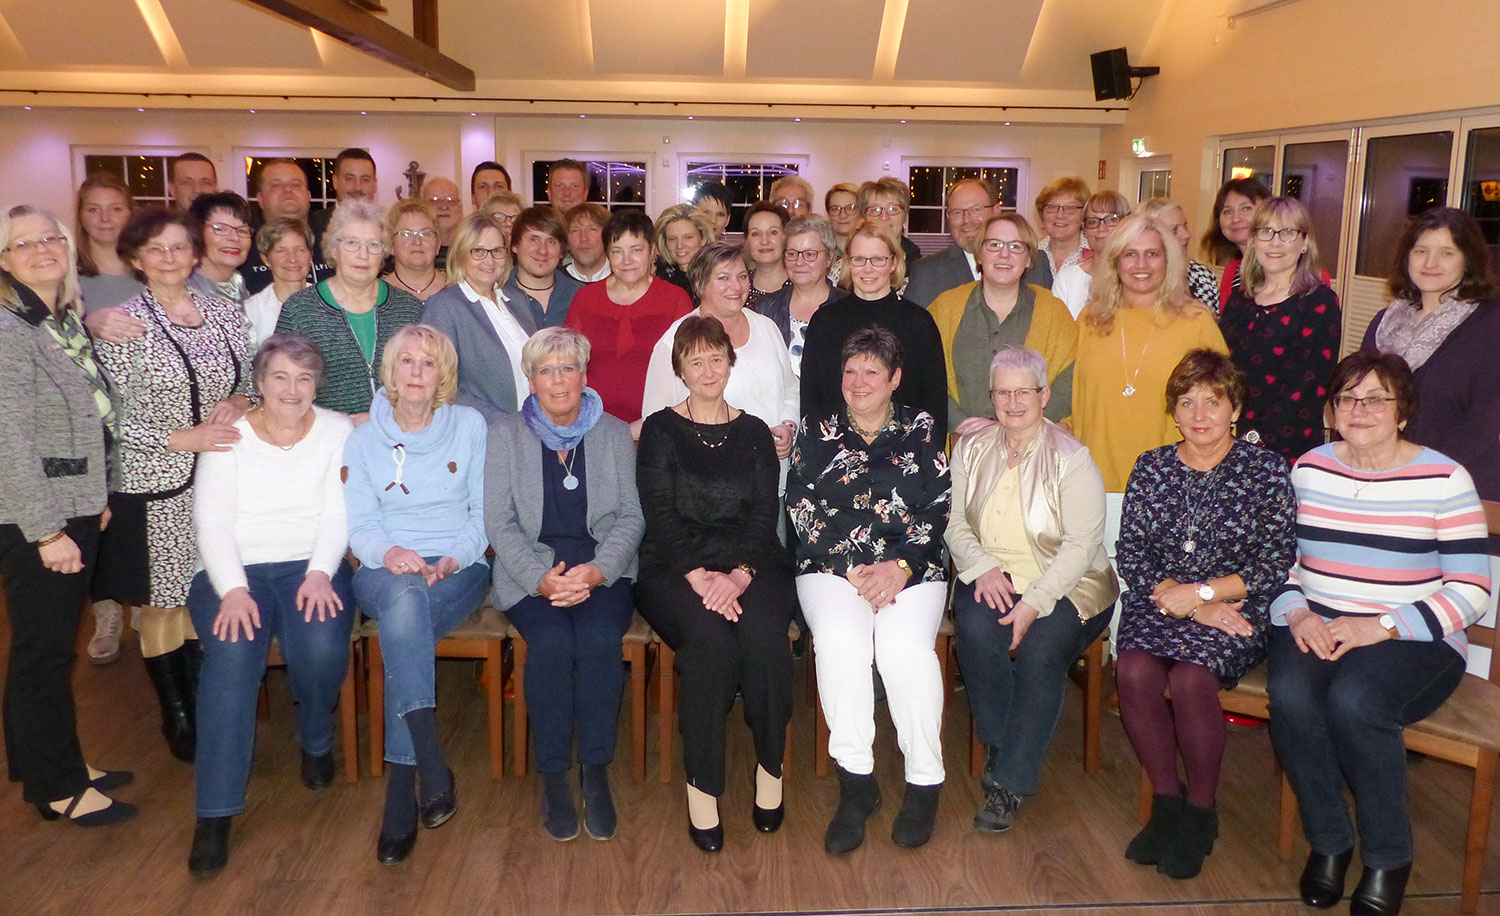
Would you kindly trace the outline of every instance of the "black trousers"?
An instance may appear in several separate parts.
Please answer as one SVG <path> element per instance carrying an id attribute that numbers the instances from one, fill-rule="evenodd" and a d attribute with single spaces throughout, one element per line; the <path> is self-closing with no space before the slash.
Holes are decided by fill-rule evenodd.
<path id="1" fill-rule="evenodd" d="M 26 540 L 17 524 L 0 525 L 0 573 L 3 577 L 11 634 L 6 686 L 3 699 L 4 735 L 11 781 L 22 782 L 24 800 L 35 805 L 66 798 L 83 791 L 90 784 L 77 733 L 70 677 L 75 659 L 74 644 L 90 578 L 93 572 L 99 543 L 99 516 L 69 519 L 65 531 L 79 546 L 85 567 L 81 573 L 65 575 L 46 570 L 36 545 Z"/>
<path id="2" fill-rule="evenodd" d="M 716 797 L 724 792 L 726 719 L 738 692 L 744 697 L 744 716 L 752 732 L 757 762 L 773 776 L 780 776 L 786 728 L 791 716 L 792 673 L 788 630 L 797 602 L 794 581 L 789 571 L 772 569 L 760 571 L 739 600 L 743 615 L 735 623 L 704 607 L 701 599 L 683 577 L 642 571 L 635 589 L 637 610 L 674 651 L 680 678 L 678 717 L 684 748 L 684 767 L 689 785 Z"/>

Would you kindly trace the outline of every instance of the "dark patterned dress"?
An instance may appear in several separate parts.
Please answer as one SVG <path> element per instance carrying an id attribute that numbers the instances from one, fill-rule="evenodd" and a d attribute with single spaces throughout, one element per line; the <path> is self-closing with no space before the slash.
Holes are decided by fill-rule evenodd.
<path id="1" fill-rule="evenodd" d="M 905 558 L 912 570 L 912 583 L 946 580 L 943 540 L 949 513 L 951 487 L 944 435 L 928 413 L 897 404 L 891 419 L 874 441 L 868 443 L 851 427 L 845 410 L 809 413 L 797 434 L 786 489 L 787 506 L 800 542 L 797 551 L 797 573 L 828 573 L 845 577 L 853 566 Z"/>
<path id="2" fill-rule="evenodd" d="M 1237 288 L 1230 295 L 1219 324 L 1234 361 L 1247 376 L 1247 394 L 1238 423 L 1238 435 L 1281 454 L 1289 463 L 1325 442 L 1323 411 L 1327 395 L 1326 384 L 1340 355 L 1341 315 L 1337 297 L 1327 286 L 1319 285 L 1314 291 L 1263 307 Z"/>
<path id="3" fill-rule="evenodd" d="M 1127 484 L 1116 561 L 1127 591 L 1123 594 L 1117 648 L 1145 650 L 1157 656 L 1200 664 L 1214 672 L 1228 689 L 1265 657 L 1269 622 L 1267 609 L 1272 596 L 1282 587 L 1295 560 L 1295 498 L 1285 460 L 1275 453 L 1237 439 L 1224 459 L 1210 472 L 1194 470 L 1179 459 L 1176 444 L 1146 451 L 1136 462 Z M 1236 573 L 1244 580 L 1248 595 L 1240 612 L 1255 629 L 1251 637 L 1237 637 L 1195 621 L 1162 614 L 1149 600 L 1154 587 L 1169 578 L 1181 583 L 1195 583 Z"/>
<path id="4" fill-rule="evenodd" d="M 1220 312 L 1218 279 L 1213 270 L 1206 265 L 1191 259 L 1188 265 L 1188 276 L 1189 296 L 1200 302 L 1218 317 Z"/>

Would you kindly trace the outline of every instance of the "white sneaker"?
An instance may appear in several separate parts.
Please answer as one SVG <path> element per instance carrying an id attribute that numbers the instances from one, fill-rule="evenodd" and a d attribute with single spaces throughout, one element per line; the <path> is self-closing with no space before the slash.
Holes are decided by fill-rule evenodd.
<path id="1" fill-rule="evenodd" d="M 120 640 L 123 623 L 123 608 L 115 601 L 102 601 L 94 604 L 95 623 L 96 627 L 95 632 L 88 644 L 87 651 L 90 662 L 95 665 L 104 665 L 116 661 L 120 655 Z"/>

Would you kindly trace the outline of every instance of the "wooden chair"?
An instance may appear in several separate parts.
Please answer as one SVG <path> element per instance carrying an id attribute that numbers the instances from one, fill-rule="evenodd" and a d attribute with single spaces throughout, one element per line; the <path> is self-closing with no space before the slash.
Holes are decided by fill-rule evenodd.
<path id="1" fill-rule="evenodd" d="M 631 670 L 630 693 L 632 777 L 637 784 L 645 781 L 646 761 L 647 648 L 653 638 L 650 628 L 636 613 L 622 641 L 622 660 L 629 663 Z M 512 683 L 514 692 L 514 704 L 512 712 L 512 776 L 523 777 L 528 769 L 528 742 L 529 732 L 524 690 L 527 643 L 512 624 L 508 630 L 513 649 Z"/>
<path id="2" fill-rule="evenodd" d="M 491 779 L 500 779 L 503 775 L 503 691 L 505 675 L 503 668 L 503 644 L 510 627 L 505 615 L 486 604 L 436 644 L 436 659 L 475 659 L 484 661 L 483 681 L 488 703 L 488 743 Z M 383 773 L 384 719 L 384 670 L 377 621 L 367 619 L 360 631 L 366 640 L 370 729 L 369 765 L 372 776 Z"/>
<path id="3" fill-rule="evenodd" d="M 343 760 L 344 782 L 352 784 L 359 780 L 358 747 L 358 713 L 356 695 L 356 674 L 360 669 L 359 636 L 357 632 L 351 638 L 349 660 L 339 697 L 339 717 Z M 287 666 L 277 640 L 273 639 L 268 650 L 267 668 Z M 269 702 L 266 684 L 262 681 L 259 693 L 257 718 L 263 720 L 269 717 Z"/>

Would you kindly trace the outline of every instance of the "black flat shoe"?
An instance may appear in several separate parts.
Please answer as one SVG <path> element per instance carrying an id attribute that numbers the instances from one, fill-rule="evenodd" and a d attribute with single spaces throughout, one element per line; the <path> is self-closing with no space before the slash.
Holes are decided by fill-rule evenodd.
<path id="1" fill-rule="evenodd" d="M 305 786 L 309 789 L 315 790 L 330 787 L 334 781 L 335 773 L 335 766 L 332 751 L 319 755 L 313 755 L 303 751 L 301 755 L 301 778 Z"/>
<path id="2" fill-rule="evenodd" d="M 769 834 L 777 832 L 783 823 L 785 811 L 785 805 L 784 801 L 776 807 L 771 809 L 762 808 L 757 805 L 753 805 L 752 820 L 756 829 L 762 833 Z"/>
<path id="3" fill-rule="evenodd" d="M 1384 869 L 1364 867 L 1361 878 L 1351 897 L 1350 916 L 1394 916 L 1400 911 L 1404 897 L 1404 893 L 1411 871 L 1411 863 L 1400 867 Z"/>
<path id="4" fill-rule="evenodd" d="M 457 811 L 456 788 L 456 781 L 453 776 L 451 767 L 448 771 L 450 785 L 446 791 L 426 801 L 419 804 L 419 814 L 422 825 L 430 829 L 438 827 L 447 822 Z"/>
<path id="5" fill-rule="evenodd" d="M 702 829 L 693 826 L 690 820 L 688 828 L 689 836 L 696 847 L 707 853 L 716 853 L 722 850 L 724 843 L 724 833 L 722 823 L 710 828 Z"/>
<path id="6" fill-rule="evenodd" d="M 1302 901 L 1307 906 L 1323 909 L 1334 907 L 1344 896 L 1346 874 L 1354 852 L 1352 848 L 1342 853 L 1333 855 L 1324 855 L 1314 852 L 1310 853 L 1299 882 L 1299 889 Z"/>
<path id="7" fill-rule="evenodd" d="M 380 833 L 377 843 L 377 857 L 379 862 L 384 865 L 395 865 L 405 860 L 411 852 L 416 842 L 417 832 L 415 828 L 408 833 L 397 835 Z"/>
<path id="8" fill-rule="evenodd" d="M 70 798 L 65 811 L 59 812 L 46 803 L 37 803 L 35 807 L 42 818 L 47 821 L 53 821 L 64 818 L 81 827 L 105 826 L 129 820 L 137 814 L 137 807 L 111 798 L 111 805 L 102 809 L 74 816 L 74 812 L 85 794 L 86 790 Z"/>
<path id="9" fill-rule="evenodd" d="M 204 877 L 217 873 L 228 863 L 228 838 L 230 830 L 231 816 L 218 817 L 199 817 L 196 823 L 188 863 L 188 870 L 193 876 Z"/>
<path id="10" fill-rule="evenodd" d="M 584 811 L 584 826 L 589 835 L 596 840 L 609 840 L 617 832 L 618 820 L 608 780 L 607 765 L 582 764 L 580 768 L 581 791 Z"/>
<path id="11" fill-rule="evenodd" d="M 102 771 L 99 777 L 90 781 L 90 785 L 95 789 L 104 792 L 120 788 L 133 782 L 134 776 L 133 772 L 121 770 L 119 771 Z"/>

